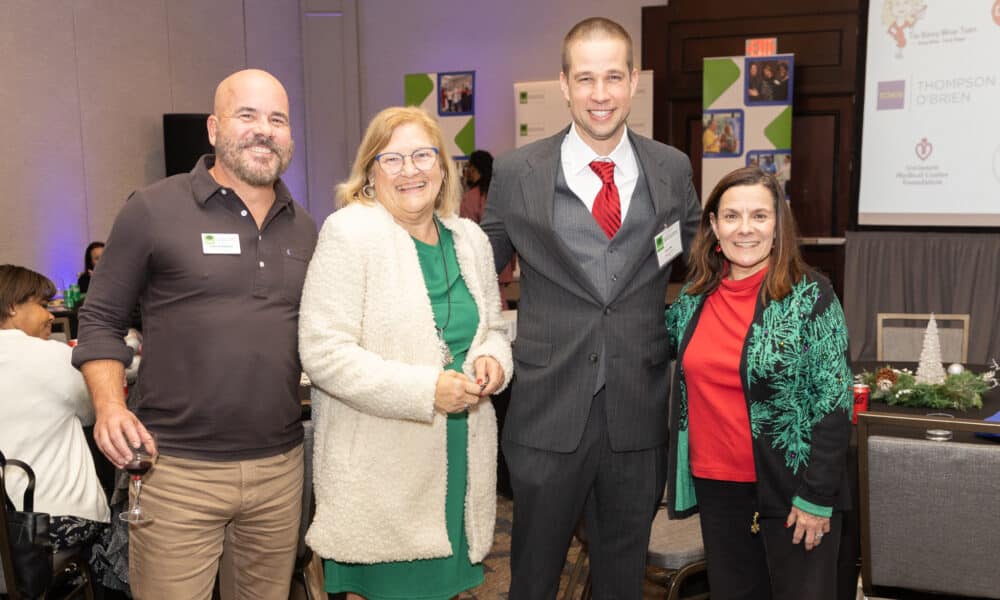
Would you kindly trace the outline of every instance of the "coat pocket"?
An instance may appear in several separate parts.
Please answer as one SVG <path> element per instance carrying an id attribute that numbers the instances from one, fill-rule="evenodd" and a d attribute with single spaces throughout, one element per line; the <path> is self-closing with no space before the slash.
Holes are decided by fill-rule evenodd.
<path id="1" fill-rule="evenodd" d="M 519 335 L 515 340 L 512 346 L 512 353 L 515 361 L 522 364 L 539 367 L 543 367 L 548 365 L 551 357 L 551 344 L 532 340 Z"/>
<path id="2" fill-rule="evenodd" d="M 665 335 L 649 343 L 646 351 L 647 361 L 650 366 L 656 366 L 665 362 L 669 356 L 669 337 Z"/>

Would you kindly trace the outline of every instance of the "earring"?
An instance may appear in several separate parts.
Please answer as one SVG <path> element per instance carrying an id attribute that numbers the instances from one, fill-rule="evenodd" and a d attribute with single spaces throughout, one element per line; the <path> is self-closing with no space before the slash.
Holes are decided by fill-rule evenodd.
<path id="1" fill-rule="evenodd" d="M 361 192 L 364 197 L 370 199 L 375 199 L 375 191 L 374 187 L 371 183 L 367 183 L 362 187 Z"/>
<path id="2" fill-rule="evenodd" d="M 722 251 L 721 246 L 721 245 L 717 243 L 714 248 L 715 253 L 719 253 Z"/>

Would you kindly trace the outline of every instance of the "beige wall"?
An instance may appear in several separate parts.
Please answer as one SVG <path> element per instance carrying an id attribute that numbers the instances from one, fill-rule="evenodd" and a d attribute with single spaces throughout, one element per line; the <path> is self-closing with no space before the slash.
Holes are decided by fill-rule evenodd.
<path id="1" fill-rule="evenodd" d="M 559 75 L 561 42 L 564 35 L 576 22 L 590 16 L 606 16 L 622 24 L 633 37 L 636 67 L 640 67 L 641 31 L 641 6 L 666 3 L 649 0 L 511 0 L 497 1 L 473 0 L 422 0 L 418 3 L 395 0 L 363 0 L 359 3 L 363 123 L 380 110 L 403 101 L 403 75 L 410 73 L 476 70 L 476 145 L 495 154 L 514 148 L 514 110 L 513 83 L 519 81 L 557 79 Z"/>
<path id="2" fill-rule="evenodd" d="M 73 282 L 82 265 L 82 252 L 89 240 L 106 239 L 114 218 L 129 193 L 163 176 L 162 114 L 166 112 L 210 112 L 214 85 L 227 74 L 248 66 L 267 69 L 284 81 L 290 97 L 296 156 L 285 178 L 294 195 L 321 221 L 332 209 L 332 185 L 346 174 L 361 129 L 380 108 L 401 103 L 405 73 L 472 69 L 477 71 L 477 145 L 498 154 L 513 147 L 514 109 L 511 85 L 516 81 L 558 78 L 561 37 L 573 22 L 599 13 L 621 22 L 634 36 L 637 67 L 639 61 L 641 10 L 644 0 L 508 0 L 500 3 L 477 0 L 42 0 L 3 0 L 0 4 L 0 102 L 7 133 L 0 168 L 0 179 L 7 184 L 0 202 L 0 261 L 25 265 L 48 274 L 60 286 Z"/>
<path id="3" fill-rule="evenodd" d="M 0 177 L 6 184 L 0 207 L 0 261 L 25 265 L 48 274 L 60 287 L 73 281 L 82 264 L 82 253 L 89 240 L 105 239 L 115 216 L 129 192 L 164 176 L 162 114 L 168 112 L 210 112 L 213 92 L 217 82 L 231 72 L 251 65 L 269 69 L 284 81 L 291 97 L 293 126 L 301 130 L 304 124 L 303 84 L 298 0 L 6 0 L 0 4 L 0 108 L 5 117 L 5 140 Z M 293 191 L 305 192 L 305 161 L 296 160 L 287 176 Z M 304 142 L 297 149 L 305 154 Z"/>

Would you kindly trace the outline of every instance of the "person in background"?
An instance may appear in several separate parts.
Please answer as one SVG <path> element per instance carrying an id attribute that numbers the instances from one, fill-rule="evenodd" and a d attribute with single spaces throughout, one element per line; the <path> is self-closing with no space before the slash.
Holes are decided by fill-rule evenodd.
<path id="1" fill-rule="evenodd" d="M 317 512 L 305 540 L 324 559 L 327 592 L 349 592 L 347 598 L 447 600 L 483 582 L 482 562 L 492 546 L 496 515 L 497 421 L 489 396 L 507 386 L 512 374 L 511 351 L 500 309 L 491 248 L 479 226 L 456 215 L 461 191 L 457 173 L 437 122 L 417 107 L 387 108 L 374 117 L 359 148 L 349 179 L 336 188 L 341 208 L 326 220 L 305 282 L 300 323 L 300 351 L 305 372 L 311 380 L 315 444 L 314 475 Z"/>
<path id="2" fill-rule="evenodd" d="M 487 196 L 492 176 L 493 157 L 489 152 L 482 150 L 476 150 L 470 155 L 464 175 L 466 190 L 462 198 L 460 208 L 460 216 L 471 220 L 477 223 L 481 221 L 487 200 Z"/>
<path id="3" fill-rule="evenodd" d="M 761 82 L 760 66 L 759 62 L 751 62 L 749 65 L 749 70 L 747 78 L 747 93 L 749 97 L 755 100 L 759 98 Z"/>
<path id="4" fill-rule="evenodd" d="M 738 145 L 736 137 L 734 133 L 732 124 L 728 121 L 723 128 L 723 133 L 720 140 L 720 153 L 738 153 Z"/>
<path id="5" fill-rule="evenodd" d="M 777 179 L 755 167 L 744 167 L 725 176 L 708 197 L 691 253 L 688 282 L 665 315 L 678 379 L 672 396 L 668 491 L 670 517 L 683 517 L 699 511 L 712 599 L 832 600 L 836 595 L 836 568 L 843 511 L 850 505 L 846 459 L 850 435 L 851 377 L 847 356 L 848 338 L 842 309 L 828 280 L 805 264 L 799 254 L 794 220 Z"/>
<path id="6" fill-rule="evenodd" d="M 55 552 L 86 545 L 99 535 L 109 521 L 109 510 L 82 427 L 93 423 L 94 414 L 83 378 L 71 363 L 71 347 L 48 339 L 53 318 L 45 306 L 56 293 L 55 285 L 43 275 L 23 267 L 6 264 L 0 266 L 0 411 L 0 450 L 9 459 L 18 459 L 28 464 L 36 473 L 35 510 L 51 514 L 49 536 Z M 21 495 L 13 490 L 22 489 L 20 473 L 11 468 L 8 492 L 18 505 Z"/>
<path id="7" fill-rule="evenodd" d="M 702 138 L 703 144 L 703 152 L 706 154 L 718 154 L 720 151 L 720 135 L 719 124 L 714 115 L 710 115 L 709 120 L 705 126 Z"/>
<path id="8" fill-rule="evenodd" d="M 467 190 L 462 199 L 460 207 L 460 216 L 480 224 L 485 210 L 492 175 L 493 157 L 489 152 L 482 150 L 476 150 L 470 156 L 464 175 L 464 179 Z M 497 277 L 500 288 L 500 296 L 503 309 L 508 307 L 504 291 L 513 281 L 517 260 L 516 253 L 500 272 Z"/>
<path id="9" fill-rule="evenodd" d="M 287 598 L 296 553 L 301 513 L 304 437 L 298 392 L 301 370 L 297 350 L 298 311 L 302 285 L 317 236 L 314 220 L 293 199 L 280 177 L 292 159 L 294 146 L 289 125 L 289 101 L 283 85 L 269 73 L 251 68 L 230 75 L 218 85 L 206 131 L 216 153 L 203 156 L 191 172 L 169 177 L 134 193 L 116 218 L 100 268 L 80 313 L 79 341 L 72 360 L 81 369 L 91 391 L 96 412 L 94 438 L 101 451 L 119 468 L 140 443 L 160 456 L 144 479 L 142 503 L 153 522 L 130 530 L 129 584 L 136 598 L 210 599 L 218 575 L 221 598 Z M 127 408 L 121 382 L 132 353 L 123 340 L 131 311 L 140 297 L 143 323 L 143 357 L 135 393 L 135 412 Z"/>
<path id="10" fill-rule="evenodd" d="M 626 124 L 639 78 L 633 62 L 631 37 L 620 24 L 598 17 L 578 22 L 563 39 L 560 82 L 573 122 L 558 134 L 523 147 L 497 159 L 482 227 L 491 238 L 498 272 L 517 250 L 521 272 L 516 341 L 513 350 L 517 370 L 503 432 L 503 451 L 509 467 L 514 496 L 510 599 L 549 599 L 555 597 L 568 548 L 581 514 L 588 534 L 594 598 L 641 598 L 651 523 L 663 492 L 667 439 L 668 362 L 662 314 L 672 262 L 693 238 L 700 212 L 689 159 L 674 148 L 636 134 Z M 664 252 L 657 256 L 655 238 L 663 242 Z"/>
<path id="11" fill-rule="evenodd" d="M 789 85 L 790 81 L 789 66 L 786 61 L 781 61 L 777 63 L 777 71 L 775 79 L 774 98 L 776 100 L 787 100 L 789 93 Z"/>
<path id="12" fill-rule="evenodd" d="M 81 294 L 87 294 L 94 270 L 102 255 L 105 247 L 105 242 L 95 241 L 89 244 L 86 249 L 84 258 L 85 270 L 79 274 L 77 283 Z"/>

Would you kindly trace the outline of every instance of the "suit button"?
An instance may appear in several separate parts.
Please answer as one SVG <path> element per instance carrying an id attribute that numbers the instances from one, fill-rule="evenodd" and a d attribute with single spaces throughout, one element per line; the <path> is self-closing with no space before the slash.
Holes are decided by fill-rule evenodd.
<path id="1" fill-rule="evenodd" d="M 616 274 L 614 274 L 611 276 L 611 280 L 614 282 L 618 281 L 616 280 L 618 279 Z"/>
<path id="2" fill-rule="evenodd" d="M 590 353 L 589 358 L 590 362 L 595 363 L 598 361 L 598 354 L 594 353 Z"/>
<path id="3" fill-rule="evenodd" d="M 612 311 L 610 307 L 605 307 L 604 311 L 604 315 L 610 315 L 610 314 Z"/>

